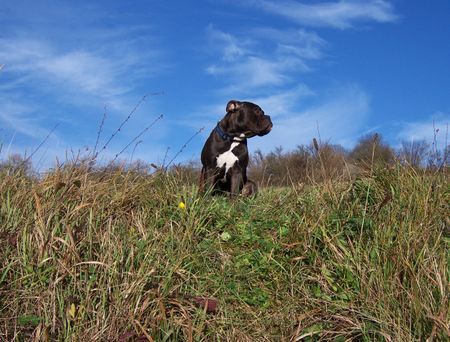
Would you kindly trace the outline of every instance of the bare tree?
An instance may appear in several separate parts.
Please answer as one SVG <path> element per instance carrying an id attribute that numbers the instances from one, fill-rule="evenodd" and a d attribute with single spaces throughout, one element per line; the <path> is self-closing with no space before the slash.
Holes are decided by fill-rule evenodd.
<path id="1" fill-rule="evenodd" d="M 425 162 L 427 156 L 429 152 L 429 144 L 424 140 L 420 140 L 416 141 L 412 140 L 413 141 L 402 141 L 402 145 L 399 152 L 399 159 L 403 162 L 417 168 L 423 166 Z"/>
<path id="2" fill-rule="evenodd" d="M 31 176 L 33 172 L 31 159 L 24 157 L 18 154 L 9 155 L 7 160 L 0 161 L 0 172 L 5 171 L 10 174 L 20 173 L 24 175 Z"/>
<path id="3" fill-rule="evenodd" d="M 393 163 L 395 159 L 394 153 L 392 149 L 388 144 L 384 143 L 380 134 L 376 133 L 375 134 L 367 135 L 361 138 L 357 144 L 354 148 L 350 153 L 349 157 L 352 161 L 361 166 L 366 167 L 372 167 L 376 165 L 389 165 Z"/>

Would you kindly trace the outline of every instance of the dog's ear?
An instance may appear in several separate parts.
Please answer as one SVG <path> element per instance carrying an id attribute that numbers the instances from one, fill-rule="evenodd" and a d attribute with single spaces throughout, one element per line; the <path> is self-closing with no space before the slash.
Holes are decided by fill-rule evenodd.
<path id="1" fill-rule="evenodd" d="M 232 101 L 229 101 L 226 107 L 226 112 L 229 113 L 237 111 L 240 107 L 241 106 L 241 102 L 234 100 L 230 100 Z"/>

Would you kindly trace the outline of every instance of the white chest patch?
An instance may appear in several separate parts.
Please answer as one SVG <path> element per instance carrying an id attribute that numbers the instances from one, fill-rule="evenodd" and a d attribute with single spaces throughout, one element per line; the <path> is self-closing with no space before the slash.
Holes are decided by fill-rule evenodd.
<path id="1" fill-rule="evenodd" d="M 233 142 L 228 150 L 216 157 L 217 163 L 217 167 L 221 168 L 225 165 L 225 175 L 226 175 L 229 169 L 238 161 L 238 157 L 232 152 L 233 149 L 241 143 L 237 142 Z"/>

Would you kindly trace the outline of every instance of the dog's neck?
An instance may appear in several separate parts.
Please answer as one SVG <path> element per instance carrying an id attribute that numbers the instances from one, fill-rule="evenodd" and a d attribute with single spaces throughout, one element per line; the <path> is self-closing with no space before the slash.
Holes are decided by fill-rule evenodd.
<path id="1" fill-rule="evenodd" d="M 242 142 L 246 140 L 245 134 L 242 134 L 239 136 L 228 133 L 223 127 L 223 122 L 219 121 L 214 129 L 217 135 L 218 134 L 221 139 L 225 141 L 236 142 Z"/>

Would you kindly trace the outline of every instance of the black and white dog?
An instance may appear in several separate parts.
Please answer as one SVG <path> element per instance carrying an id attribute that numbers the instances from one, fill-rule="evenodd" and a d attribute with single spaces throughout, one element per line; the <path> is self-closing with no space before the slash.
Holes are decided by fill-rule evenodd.
<path id="1" fill-rule="evenodd" d="M 258 105 L 248 102 L 242 102 L 233 100 L 228 102 L 226 109 L 226 114 L 222 120 L 221 119 L 211 133 L 206 142 L 201 153 L 202 169 L 200 179 L 200 192 L 204 191 L 205 187 L 215 192 L 227 192 L 233 195 L 238 195 L 244 188 L 243 195 L 249 195 L 256 191 L 256 184 L 247 179 L 246 171 L 249 160 L 247 144 L 247 139 L 256 136 L 263 136 L 269 133 L 273 126 L 270 116 L 264 114 L 263 110 Z"/>

